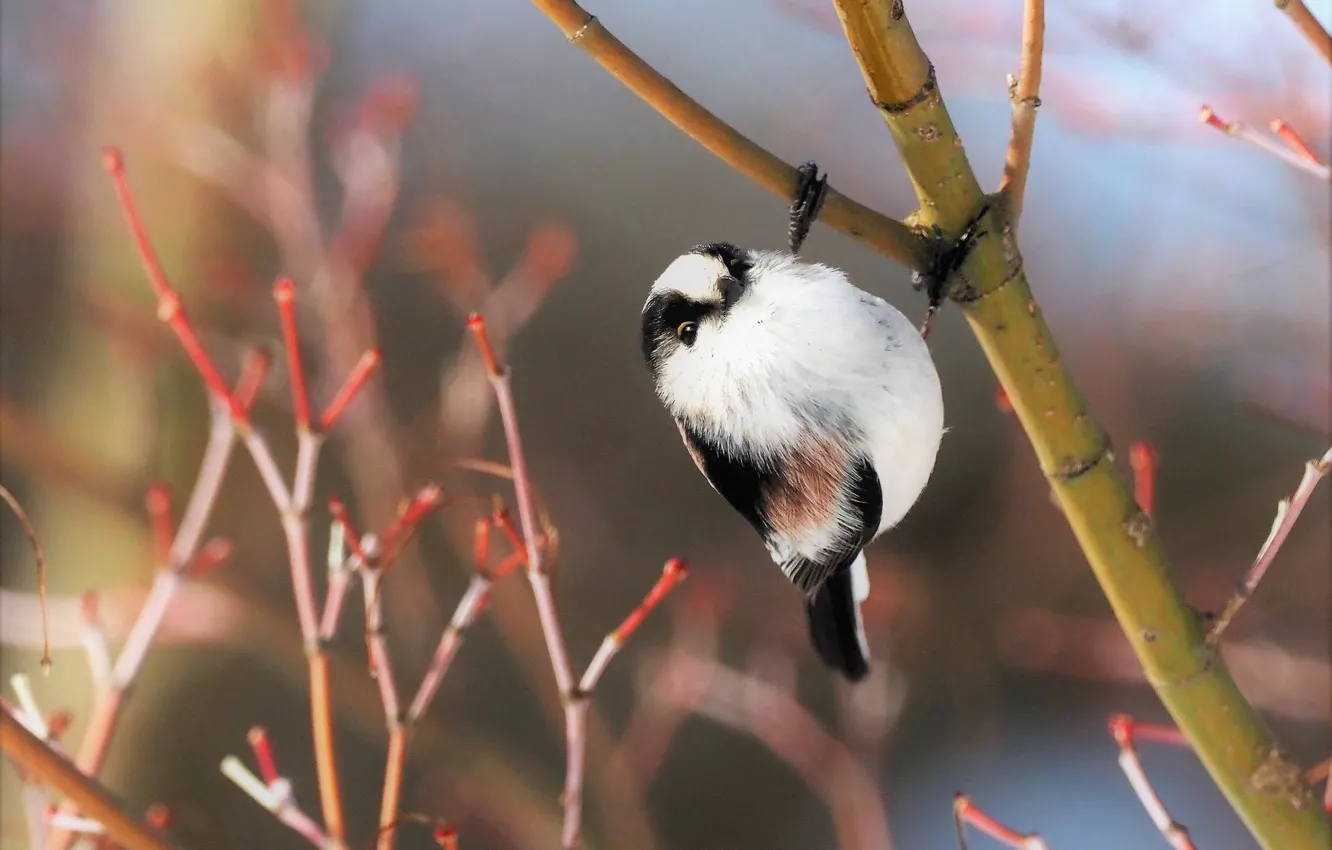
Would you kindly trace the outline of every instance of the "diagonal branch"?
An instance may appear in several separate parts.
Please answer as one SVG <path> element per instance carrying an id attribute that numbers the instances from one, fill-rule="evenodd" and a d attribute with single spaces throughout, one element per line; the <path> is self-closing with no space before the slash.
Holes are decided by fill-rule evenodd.
<path id="1" fill-rule="evenodd" d="M 1236 812 L 1264 847 L 1311 847 L 1332 844 L 1332 825 L 1297 777 L 1276 790 L 1259 787 L 1258 776 L 1290 776 L 1288 761 L 1225 668 L 1206 648 L 1198 619 L 1171 578 L 1167 558 L 1148 515 L 1134 503 L 1132 491 L 1115 466 L 1109 439 L 1067 370 L 1028 283 L 1010 224 L 998 208 L 982 217 L 983 233 L 961 268 L 966 280 L 953 291 L 1028 437 L 1061 508 L 1150 682 Z M 871 97 L 892 134 L 921 202 L 920 222 L 958 235 L 977 215 L 986 202 L 941 96 L 933 67 L 913 33 L 901 3 L 890 0 L 834 0 Z"/>
<path id="2" fill-rule="evenodd" d="M 616 38 L 593 16 L 572 0 L 532 0 L 560 29 L 572 43 L 586 52 L 620 82 L 670 122 L 738 172 L 789 203 L 796 192 L 799 178 L 796 169 L 749 139 L 695 101 Z M 818 220 L 866 244 L 898 263 L 917 269 L 922 249 L 908 227 L 863 205 L 829 187 Z"/>
<path id="3" fill-rule="evenodd" d="M 1017 78 L 1010 77 L 1009 88 L 1013 115 L 1010 140 L 1005 159 L 1004 171 L 999 190 L 1007 203 L 1009 220 L 1015 228 L 1021 215 L 1030 164 L 1037 110 L 1040 105 L 1039 91 L 1042 72 L 1045 21 L 1044 0 L 1025 0 L 1024 7 L 1021 58 Z"/>
<path id="4" fill-rule="evenodd" d="M 1314 16 L 1302 0 L 1273 0 L 1276 8 L 1285 13 L 1296 27 L 1328 64 L 1332 66 L 1332 36 Z"/>
<path id="5" fill-rule="evenodd" d="M 0 748 L 27 773 L 58 791 L 89 816 L 104 825 L 110 837 L 130 850 L 171 850 L 172 845 L 138 820 L 125 812 L 121 805 L 99 783 L 85 775 L 72 763 L 57 753 L 45 742 L 26 729 L 6 708 L 0 707 Z"/>
<path id="6" fill-rule="evenodd" d="M 1304 474 L 1293 495 L 1280 501 L 1270 532 L 1254 561 L 1244 574 L 1231 598 L 1215 620 L 1207 637 L 1208 646 L 1215 646 L 1239 610 L 1247 601 L 1259 584 L 1284 543 L 1320 481 L 1332 468 L 1332 447 L 1319 458 L 1306 461 Z"/>

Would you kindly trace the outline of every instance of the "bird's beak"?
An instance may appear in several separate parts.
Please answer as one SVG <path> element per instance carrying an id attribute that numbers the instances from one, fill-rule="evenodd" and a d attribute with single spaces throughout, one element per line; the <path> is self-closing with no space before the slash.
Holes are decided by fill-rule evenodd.
<path id="1" fill-rule="evenodd" d="M 725 312 L 740 298 L 744 291 L 744 285 L 740 280 L 732 276 L 728 275 L 718 279 L 718 286 L 721 292 L 722 304 L 722 311 Z"/>

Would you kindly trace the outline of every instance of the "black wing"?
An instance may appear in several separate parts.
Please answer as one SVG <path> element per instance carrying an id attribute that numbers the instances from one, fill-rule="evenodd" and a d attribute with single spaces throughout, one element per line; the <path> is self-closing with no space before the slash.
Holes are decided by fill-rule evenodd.
<path id="1" fill-rule="evenodd" d="M 767 540 L 772 530 L 763 512 L 761 501 L 763 492 L 773 479 L 775 471 L 758 465 L 753 460 L 734 457 L 706 438 L 698 431 L 683 422 L 676 420 L 682 439 L 696 465 L 714 489 Z"/>
<path id="2" fill-rule="evenodd" d="M 882 495 L 878 476 L 867 458 L 856 458 L 848 477 L 844 465 L 804 462 L 795 457 L 765 465 L 733 455 L 684 422 L 677 422 L 686 448 L 711 485 L 757 530 L 767 543 L 778 533 L 797 545 L 801 531 L 791 525 L 793 516 L 808 507 L 804 514 L 831 514 L 832 505 L 812 505 L 812 500 L 840 495 L 848 499 L 852 521 L 841 525 L 831 544 L 811 558 L 797 556 L 780 565 L 785 573 L 807 596 L 817 590 L 831 575 L 844 571 L 877 533 L 882 507 Z M 810 480 L 810 485 L 802 488 L 796 470 L 805 476 L 821 471 L 825 480 Z"/>

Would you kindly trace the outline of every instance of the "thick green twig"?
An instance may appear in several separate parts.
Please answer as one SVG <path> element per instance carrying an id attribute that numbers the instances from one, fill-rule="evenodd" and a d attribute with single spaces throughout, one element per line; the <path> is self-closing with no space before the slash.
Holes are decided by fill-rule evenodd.
<path id="1" fill-rule="evenodd" d="M 1026 279 L 1012 230 L 1001 214 L 989 214 L 988 237 L 979 239 L 962 270 L 968 283 L 953 290 L 1035 450 L 1041 466 L 1074 533 L 1152 685 L 1229 801 L 1264 848 L 1326 848 L 1332 841 L 1328 818 L 1234 683 L 1220 659 L 1205 648 L 1198 619 L 1170 577 L 1166 558 L 1149 517 L 1135 504 L 1126 481 L 1115 469 L 1110 443 L 1066 369 Z M 933 68 L 915 37 L 899 0 L 834 0 L 848 40 L 864 74 L 871 97 L 891 131 L 919 196 L 922 218 L 956 234 L 977 212 L 985 201 L 942 100 Z"/>
<path id="2" fill-rule="evenodd" d="M 797 189 L 798 175 L 796 169 L 738 132 L 684 93 L 611 34 L 597 19 L 572 0 L 532 0 L 560 29 L 572 43 L 586 52 L 619 81 L 687 135 L 743 175 L 789 203 Z M 921 241 L 901 222 L 878 213 L 829 187 L 818 220 L 864 243 L 888 257 L 911 268 L 919 268 L 924 258 Z"/>

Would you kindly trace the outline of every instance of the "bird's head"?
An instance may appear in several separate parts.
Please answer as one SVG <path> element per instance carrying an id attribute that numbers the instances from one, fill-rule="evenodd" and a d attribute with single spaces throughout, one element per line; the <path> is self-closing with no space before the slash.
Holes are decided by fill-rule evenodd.
<path id="1" fill-rule="evenodd" d="M 659 378 L 667 363 L 674 358 L 692 353 L 715 352 L 718 337 L 732 311 L 744 298 L 752 285 L 751 274 L 754 264 L 753 253 L 729 243 L 712 243 L 698 246 L 674 260 L 653 284 L 642 312 L 641 323 L 643 355 L 654 376 Z"/>

